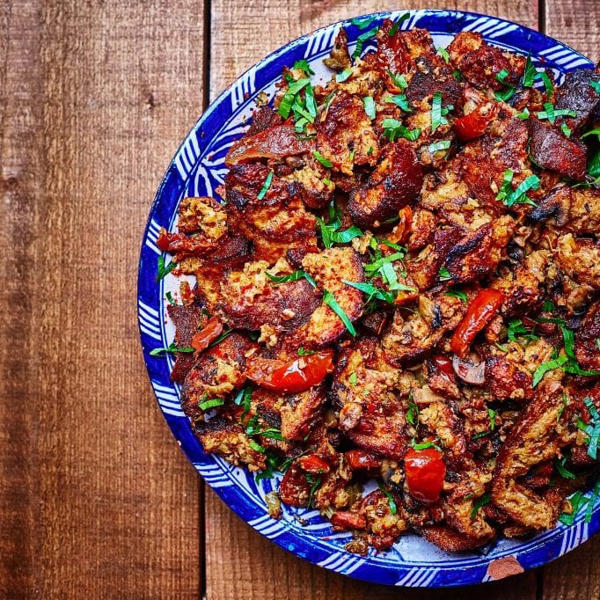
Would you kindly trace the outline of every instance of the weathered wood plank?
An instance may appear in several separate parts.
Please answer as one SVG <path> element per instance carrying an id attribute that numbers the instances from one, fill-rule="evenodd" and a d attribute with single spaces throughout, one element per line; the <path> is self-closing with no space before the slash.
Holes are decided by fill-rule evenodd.
<path id="1" fill-rule="evenodd" d="M 203 5 L 179 0 L 148 2 L 0 2 L 0 108 L 0 178 L 1 208 L 5 233 L 0 241 L 3 276 L 0 356 L 2 408 L 0 511 L 0 596 L 8 598 L 117 598 L 194 598 L 200 594 L 199 483 L 194 471 L 180 453 L 155 405 L 140 354 L 135 309 L 137 262 L 142 230 L 154 191 L 178 143 L 202 109 L 203 57 Z"/>
<path id="2" fill-rule="evenodd" d="M 479 597 L 482 590 L 442 592 L 388 589 L 350 580 L 310 565 L 294 557 L 253 531 L 226 508 L 209 490 L 206 495 L 206 580 L 208 600 L 223 600 L 231 598 L 290 599 L 319 598 L 352 600 L 382 598 L 454 598 Z M 211 4 L 211 39 L 210 98 L 214 97 L 248 67 L 279 46 L 304 33 L 331 22 L 379 10 L 392 9 L 433 7 L 431 2 L 356 2 L 301 2 L 297 0 L 249 0 L 242 3 L 235 0 L 213 0 Z M 537 0 L 497 1 L 476 0 L 468 2 L 445 2 L 443 7 L 497 14 L 537 28 Z M 484 592 L 490 598 L 535 599 L 536 573 L 531 573 L 488 586 Z"/>

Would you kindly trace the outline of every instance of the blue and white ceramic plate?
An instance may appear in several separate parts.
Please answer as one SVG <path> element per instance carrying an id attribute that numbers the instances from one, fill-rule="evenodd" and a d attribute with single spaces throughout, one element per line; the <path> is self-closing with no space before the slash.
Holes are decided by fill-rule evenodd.
<path id="1" fill-rule="evenodd" d="M 503 539 L 475 553 L 446 554 L 417 535 L 405 535 L 386 553 L 371 551 L 363 557 L 347 552 L 344 547 L 351 537 L 351 533 L 336 533 L 317 511 L 283 506 L 283 518 L 278 521 L 270 518 L 266 511 L 265 494 L 278 488 L 279 478 L 257 482 L 247 470 L 235 467 L 215 455 L 205 455 L 178 403 L 181 390 L 168 379 L 173 362 L 172 356 L 155 358 L 149 354 L 153 348 L 167 346 L 173 341 L 174 329 L 166 314 L 166 292 L 178 289 L 178 281 L 170 275 L 156 283 L 157 260 L 162 254 L 155 244 L 160 227 L 173 229 L 180 200 L 187 196 L 213 196 L 227 172 L 224 161 L 228 149 L 245 131 L 259 92 L 266 92 L 271 99 L 283 67 L 291 65 L 298 59 L 307 59 L 318 77 L 329 78 L 331 74 L 321 65 L 321 59 L 328 54 L 339 29 L 346 27 L 351 51 L 360 30 L 348 20 L 319 29 L 284 46 L 248 70 L 217 98 L 192 129 L 173 158 L 153 203 L 144 236 L 139 265 L 138 298 L 139 327 L 146 366 L 161 410 L 174 435 L 190 460 L 205 480 L 236 513 L 260 533 L 291 552 L 318 565 L 342 574 L 381 584 L 420 587 L 442 587 L 486 582 L 542 565 L 566 553 L 585 541 L 600 528 L 600 500 L 596 500 L 590 523 L 580 513 L 569 527 L 559 524 L 557 528 L 524 541 Z M 466 12 L 427 10 L 415 10 L 399 26 L 403 31 L 417 26 L 430 31 L 437 46 L 446 46 L 458 31 L 479 31 L 488 43 L 523 54 L 531 53 L 534 63 L 552 70 L 559 84 L 567 72 L 580 68 L 593 68 L 591 61 L 562 43 L 530 29 L 501 19 Z M 374 13 L 371 27 L 377 26 L 386 18 L 397 20 L 407 11 Z"/>

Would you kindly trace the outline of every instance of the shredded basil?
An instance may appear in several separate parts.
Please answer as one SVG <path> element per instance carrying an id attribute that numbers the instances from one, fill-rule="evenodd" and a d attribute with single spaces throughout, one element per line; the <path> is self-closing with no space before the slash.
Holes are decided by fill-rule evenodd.
<path id="1" fill-rule="evenodd" d="M 357 41 L 355 49 L 352 55 L 352 58 L 355 59 L 361 55 L 363 48 L 365 42 L 377 34 L 378 28 L 376 27 L 362 34 L 357 37 Z"/>
<path id="2" fill-rule="evenodd" d="M 265 196 L 271 185 L 272 180 L 274 175 L 273 171 L 270 171 L 262 187 L 257 196 L 257 200 L 262 200 Z"/>
<path id="3" fill-rule="evenodd" d="M 375 19 L 374 17 L 370 17 L 370 18 L 361 19 L 359 18 L 355 18 L 351 19 L 351 24 L 356 26 L 358 29 L 362 30 L 367 28 Z"/>
<path id="4" fill-rule="evenodd" d="M 439 451 L 441 452 L 441 448 L 433 442 L 431 441 L 427 441 L 419 443 L 416 443 L 414 439 L 412 439 L 411 442 L 411 446 L 414 450 L 421 451 L 430 448 L 434 448 Z"/>
<path id="5" fill-rule="evenodd" d="M 288 89 L 285 93 L 280 102 L 278 109 L 278 113 L 284 118 L 288 118 L 297 95 L 303 88 L 310 84 L 310 79 L 306 78 L 303 78 L 289 85 Z"/>
<path id="6" fill-rule="evenodd" d="M 172 305 L 176 306 L 177 304 L 173 298 L 172 295 L 170 291 L 169 290 L 166 294 L 166 297 L 169 303 Z"/>
<path id="7" fill-rule="evenodd" d="M 172 343 L 167 347 L 156 348 L 151 350 L 149 354 L 154 357 L 169 353 L 173 354 L 178 353 L 192 353 L 196 350 L 192 347 L 179 347 Z"/>
<path id="8" fill-rule="evenodd" d="M 273 275 L 267 271 L 264 272 L 270 280 L 276 283 L 285 283 L 299 280 L 305 277 L 306 273 L 302 270 L 297 270 L 292 273 L 287 275 L 279 276 Z"/>
<path id="9" fill-rule="evenodd" d="M 485 494 L 477 499 L 473 504 L 473 508 L 469 517 L 473 520 L 476 518 L 478 512 L 482 507 L 491 502 L 491 497 L 489 494 Z"/>
<path id="10" fill-rule="evenodd" d="M 368 117 L 372 120 L 376 118 L 376 107 L 375 102 L 373 98 L 369 96 L 364 96 L 363 100 L 365 111 Z"/>
<path id="11" fill-rule="evenodd" d="M 217 407 L 224 405 L 225 401 L 224 400 L 219 398 L 217 398 L 208 400 L 202 402 L 198 405 L 200 409 L 204 411 Z"/>
<path id="12" fill-rule="evenodd" d="M 413 111 L 405 94 L 397 94 L 395 95 L 389 96 L 386 98 L 386 102 L 393 103 L 405 112 L 409 113 Z"/>
<path id="13" fill-rule="evenodd" d="M 347 68 L 342 71 L 342 72 L 338 73 L 335 77 L 337 83 L 341 83 L 347 80 L 353 73 L 353 69 L 351 68 Z"/>
<path id="14" fill-rule="evenodd" d="M 428 146 L 428 150 L 431 155 L 439 151 L 449 150 L 451 143 L 449 140 L 442 140 L 433 143 Z"/>
<path id="15" fill-rule="evenodd" d="M 562 459 L 555 459 L 554 464 L 556 470 L 560 476 L 564 479 L 569 479 L 571 480 L 576 478 L 575 474 L 568 470 L 565 465 L 566 463 L 567 457 L 562 457 Z"/>
<path id="16" fill-rule="evenodd" d="M 547 119 L 550 123 L 554 123 L 557 117 L 562 117 L 566 116 L 571 117 L 576 117 L 577 115 L 576 111 L 568 109 L 555 109 L 553 103 L 544 103 L 544 110 L 535 114 L 541 120 Z"/>
<path id="17" fill-rule="evenodd" d="M 297 351 L 298 355 L 301 356 L 307 356 L 312 355 L 316 353 L 316 351 L 308 350 L 304 349 L 303 347 L 299 347 Z"/>
<path id="18" fill-rule="evenodd" d="M 158 257 L 157 268 L 157 272 L 156 281 L 160 281 L 162 279 L 174 269 L 178 265 L 173 259 L 169 264 L 169 265 L 165 267 L 165 260 L 162 255 Z"/>
<path id="19" fill-rule="evenodd" d="M 313 479 L 312 475 L 307 472 L 305 476 L 308 483 L 311 484 L 307 506 L 308 509 L 312 506 L 314 495 L 318 486 L 321 484 L 321 477 L 317 477 Z"/>
<path id="20" fill-rule="evenodd" d="M 356 330 L 354 326 L 331 292 L 324 290 L 323 295 L 323 302 L 331 308 L 337 315 L 343 323 L 348 331 L 352 336 L 356 336 Z"/>
<path id="21" fill-rule="evenodd" d="M 418 426 L 419 418 L 419 410 L 417 404 L 409 400 L 408 404 L 410 409 L 406 413 L 406 419 L 408 423 L 409 423 L 414 427 Z"/>
<path id="22" fill-rule="evenodd" d="M 530 113 L 527 107 L 525 107 L 524 110 L 516 115 L 520 120 L 525 120 L 529 118 L 530 114 Z"/>
<path id="23" fill-rule="evenodd" d="M 509 323 L 507 332 L 509 341 L 516 341 L 516 337 L 522 337 L 529 340 L 536 340 L 540 338 L 533 333 L 529 328 L 525 326 L 521 320 L 516 319 L 512 319 Z"/>
<path id="24" fill-rule="evenodd" d="M 327 168 L 331 168 L 332 164 L 330 160 L 326 159 L 319 151 L 315 150 L 313 153 L 313 155 L 321 164 Z"/>
<path id="25" fill-rule="evenodd" d="M 344 283 L 361 291 L 367 295 L 367 303 L 372 300 L 375 299 L 381 300 L 392 305 L 394 304 L 394 295 L 381 289 L 376 287 L 372 284 L 360 282 L 354 282 L 342 280 Z"/>
<path id="26" fill-rule="evenodd" d="M 408 86 L 408 84 L 403 74 L 395 74 L 391 71 L 388 70 L 388 73 L 394 83 L 398 88 L 402 89 L 406 89 Z"/>
<path id="27" fill-rule="evenodd" d="M 352 385 L 356 385 L 357 383 L 357 376 L 356 372 L 352 372 L 349 377 L 349 383 Z"/>
<path id="28" fill-rule="evenodd" d="M 457 298 L 464 302 L 468 302 L 468 297 L 467 293 L 460 289 L 456 288 L 450 288 L 446 293 L 445 295 L 451 297 Z"/>
<path id="29" fill-rule="evenodd" d="M 382 493 L 386 496 L 390 510 L 391 515 L 397 515 L 397 506 L 395 501 L 390 491 L 383 486 L 381 482 L 378 482 L 378 487 Z"/>
<path id="30" fill-rule="evenodd" d="M 569 138 L 571 137 L 572 131 L 564 121 L 561 125 L 561 130 L 566 137 Z"/>
<path id="31" fill-rule="evenodd" d="M 397 120 L 393 119 L 384 119 L 382 123 L 384 130 L 384 135 L 392 142 L 401 137 L 413 141 L 417 140 L 421 134 L 421 130 L 417 128 L 410 130 Z"/>
<path id="32" fill-rule="evenodd" d="M 307 60 L 305 59 L 301 59 L 294 62 L 293 67 L 291 67 L 295 70 L 298 69 L 303 71 L 307 74 L 310 75 L 314 74 Z"/>
<path id="33" fill-rule="evenodd" d="M 596 81 L 592 80 L 589 83 L 589 84 L 593 89 L 595 92 L 600 94 L 600 81 Z"/>
<path id="34" fill-rule="evenodd" d="M 446 48 L 440 47 L 437 50 L 437 54 L 438 54 L 442 57 L 447 65 L 450 61 L 450 57 L 448 52 Z"/>

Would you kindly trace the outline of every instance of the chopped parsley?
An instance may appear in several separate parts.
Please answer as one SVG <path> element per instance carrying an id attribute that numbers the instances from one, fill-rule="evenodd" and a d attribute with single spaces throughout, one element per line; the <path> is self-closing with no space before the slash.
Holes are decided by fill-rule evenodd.
<path id="1" fill-rule="evenodd" d="M 496 424 L 497 411 L 493 409 L 489 408 L 487 410 L 489 419 L 490 421 L 490 430 L 494 432 Z"/>
<path id="2" fill-rule="evenodd" d="M 323 303 L 330 307 L 337 315 L 343 323 L 348 331 L 352 336 L 356 336 L 356 330 L 354 326 L 349 318 L 337 301 L 332 293 L 327 290 L 324 290 L 323 295 Z"/>
<path id="3" fill-rule="evenodd" d="M 512 319 L 509 323 L 507 333 L 509 341 L 516 341 L 516 337 L 521 337 L 530 340 L 536 340 L 540 338 L 532 332 L 532 330 L 525 326 L 521 320 L 516 319 Z"/>
<path id="4" fill-rule="evenodd" d="M 478 511 L 485 505 L 491 502 L 491 497 L 489 494 L 485 494 L 479 498 L 473 503 L 473 507 L 471 512 L 470 517 L 473 521 L 476 518 Z"/>
<path id="5" fill-rule="evenodd" d="M 257 200 L 262 200 L 265 196 L 271 185 L 272 180 L 274 175 L 273 171 L 270 171 L 262 187 L 257 196 Z"/>
<path id="6" fill-rule="evenodd" d="M 568 360 L 567 356 L 562 355 L 549 361 L 543 363 L 538 366 L 533 374 L 532 387 L 536 387 L 542 379 L 544 375 L 548 372 L 559 368 L 565 364 Z"/>
<path id="7" fill-rule="evenodd" d="M 315 354 L 316 352 L 311 350 L 307 350 L 302 347 L 299 347 L 297 351 L 297 354 L 300 356 L 307 356 Z"/>
<path id="8" fill-rule="evenodd" d="M 446 48 L 441 47 L 437 49 L 437 54 L 441 56 L 444 61 L 448 64 L 450 61 L 450 57 L 448 52 Z"/>
<path id="9" fill-rule="evenodd" d="M 310 75 L 314 74 L 307 60 L 305 59 L 301 59 L 294 62 L 292 69 L 299 69 L 303 71 L 307 74 Z"/>
<path id="10" fill-rule="evenodd" d="M 351 68 L 347 68 L 342 71 L 342 72 L 338 73 L 335 77 L 337 83 L 341 83 L 347 80 L 353 73 L 353 69 Z"/>
<path id="11" fill-rule="evenodd" d="M 514 173 L 510 168 L 504 172 L 502 185 L 499 192 L 496 197 L 497 200 L 502 201 L 505 206 L 511 207 L 515 204 L 528 204 L 534 206 L 538 206 L 532 201 L 526 195 L 529 190 L 538 190 L 540 185 L 540 178 L 536 175 L 530 175 L 513 190 L 512 184 Z"/>
<path id="12" fill-rule="evenodd" d="M 214 398 L 216 399 L 211 399 L 203 401 L 198 404 L 199 408 L 204 411 L 217 407 L 224 405 L 225 401 L 224 400 L 219 398 Z"/>
<path id="13" fill-rule="evenodd" d="M 384 129 L 384 135 L 392 142 L 399 138 L 405 138 L 409 140 L 414 141 L 418 139 L 422 131 L 418 128 L 410 130 L 397 120 L 388 118 L 383 120 L 382 125 Z"/>
<path id="14" fill-rule="evenodd" d="M 167 347 L 156 348 L 151 350 L 149 354 L 154 357 L 169 353 L 173 354 L 178 353 L 192 353 L 196 350 L 192 347 L 182 347 L 176 346 L 173 342 Z"/>
<path id="15" fill-rule="evenodd" d="M 391 71 L 388 70 L 388 73 L 391 78 L 393 82 L 398 88 L 402 89 L 406 89 L 408 86 L 408 84 L 403 74 L 395 74 Z"/>
<path id="16" fill-rule="evenodd" d="M 169 303 L 172 305 L 176 306 L 177 304 L 173 298 L 172 295 L 170 291 L 169 290 L 166 294 L 166 297 Z"/>
<path id="17" fill-rule="evenodd" d="M 375 17 L 369 17 L 364 19 L 358 18 L 354 18 L 351 20 L 351 24 L 356 26 L 358 29 L 362 30 L 367 28 L 375 19 Z"/>
<path id="18" fill-rule="evenodd" d="M 330 160 L 326 159 L 319 151 L 315 150 L 313 153 L 313 155 L 321 164 L 327 168 L 331 168 L 332 164 Z"/>
<path id="19" fill-rule="evenodd" d="M 370 96 L 364 96 L 363 100 L 365 111 L 368 117 L 372 120 L 376 118 L 376 107 L 374 99 Z"/>
<path id="20" fill-rule="evenodd" d="M 450 288 L 446 293 L 445 295 L 451 297 L 457 298 L 464 302 L 468 302 L 468 294 L 462 290 L 458 288 Z"/>
<path id="21" fill-rule="evenodd" d="M 575 474 L 570 471 L 566 466 L 567 457 L 564 456 L 560 459 L 556 458 L 554 462 L 554 466 L 559 475 L 564 479 L 569 479 L 571 480 L 576 478 Z"/>
<path id="22" fill-rule="evenodd" d="M 358 227 L 354 225 L 343 231 L 337 231 L 341 225 L 340 215 L 336 214 L 335 218 L 328 223 L 326 223 L 321 217 L 316 217 L 320 227 L 320 229 L 323 245 L 327 248 L 332 247 L 334 243 L 347 243 L 356 237 L 360 237 L 363 233 Z"/>
<path id="23" fill-rule="evenodd" d="M 443 140 L 432 143 L 428 147 L 429 154 L 433 154 L 440 151 L 444 151 L 449 149 L 451 144 L 450 140 Z"/>
<path id="24" fill-rule="evenodd" d="M 381 492 L 386 496 L 390 510 L 390 513 L 393 515 L 397 514 L 397 506 L 395 501 L 390 491 L 383 486 L 381 482 L 378 482 L 378 487 Z"/>
<path id="25" fill-rule="evenodd" d="M 361 55 L 363 48 L 365 42 L 376 35 L 379 27 L 375 27 L 366 32 L 361 34 L 357 37 L 355 50 L 352 55 L 352 58 L 355 59 Z"/>
<path id="26" fill-rule="evenodd" d="M 157 272 L 156 281 L 160 281 L 162 279 L 176 267 L 177 263 L 173 260 L 169 263 L 169 265 L 165 267 L 165 260 L 162 255 L 158 257 L 157 268 Z"/>
<path id="27" fill-rule="evenodd" d="M 449 105 L 446 107 L 442 107 L 442 92 L 435 92 L 433 95 L 431 113 L 431 131 L 435 132 L 438 127 L 449 122 L 445 117 L 451 109 L 453 111 L 453 105 Z"/>
<path id="28" fill-rule="evenodd" d="M 409 113 L 413 111 L 405 94 L 397 94 L 395 95 L 389 96 L 386 98 L 386 102 L 393 103 L 405 112 Z"/>
<path id="29" fill-rule="evenodd" d="M 577 115 L 576 111 L 569 109 L 555 109 L 553 103 L 544 103 L 544 111 L 538 112 L 536 114 L 537 118 L 541 120 L 547 119 L 550 123 L 554 123 L 557 117 L 576 117 Z"/>
<path id="30" fill-rule="evenodd" d="M 310 84 L 310 79 L 304 78 L 290 84 L 287 90 L 281 100 L 278 109 L 278 113 L 285 119 L 289 117 L 293 105 L 299 92 L 305 87 Z"/>

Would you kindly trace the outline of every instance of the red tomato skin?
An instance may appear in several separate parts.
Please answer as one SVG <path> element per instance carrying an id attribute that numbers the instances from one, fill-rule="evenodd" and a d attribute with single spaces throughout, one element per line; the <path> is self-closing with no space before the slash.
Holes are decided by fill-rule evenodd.
<path id="1" fill-rule="evenodd" d="M 438 501 L 441 493 L 446 472 L 446 467 L 444 462 L 442 453 L 438 450 L 434 448 L 427 448 L 423 450 L 417 450 L 410 448 L 406 454 L 404 460 L 406 481 L 410 494 L 417 500 L 425 504 L 431 504 Z"/>
<path id="2" fill-rule="evenodd" d="M 315 454 L 311 454 L 299 458 L 298 463 L 299 465 L 305 472 L 313 474 L 319 474 L 328 473 L 330 470 L 330 465 L 317 455 Z"/>
<path id="3" fill-rule="evenodd" d="M 486 115 L 482 114 L 479 108 L 476 108 L 475 110 L 468 114 L 457 119 L 454 124 L 454 129 L 457 136 L 461 141 L 468 141 L 482 136 L 485 132 L 494 115 L 493 111 Z"/>
<path id="4" fill-rule="evenodd" d="M 474 338 L 497 313 L 504 300 L 504 295 L 500 292 L 492 288 L 488 288 L 480 291 L 470 304 L 465 316 L 456 329 L 451 339 L 450 345 L 453 352 L 460 357 L 464 357 L 467 353 Z"/>
<path id="5" fill-rule="evenodd" d="M 433 358 L 433 362 L 438 370 L 447 375 L 452 376 L 454 375 L 451 359 L 443 355 L 435 355 Z"/>
<path id="6" fill-rule="evenodd" d="M 333 371 L 333 351 L 324 351 L 315 354 L 301 357 L 285 364 L 269 373 L 263 371 L 253 372 L 252 368 L 247 370 L 247 377 L 262 387 L 273 390 L 293 394 L 303 392 L 320 383 L 327 375 Z"/>
<path id="7" fill-rule="evenodd" d="M 353 449 L 348 451 L 344 455 L 346 460 L 352 470 L 369 469 L 377 468 L 380 466 L 380 462 L 375 456 L 370 453 L 360 449 Z"/>
<path id="8" fill-rule="evenodd" d="M 206 349 L 223 331 L 223 325 L 216 317 L 212 317 L 207 323 L 204 328 L 195 334 L 191 342 L 191 346 L 197 351 L 200 352 Z"/>

